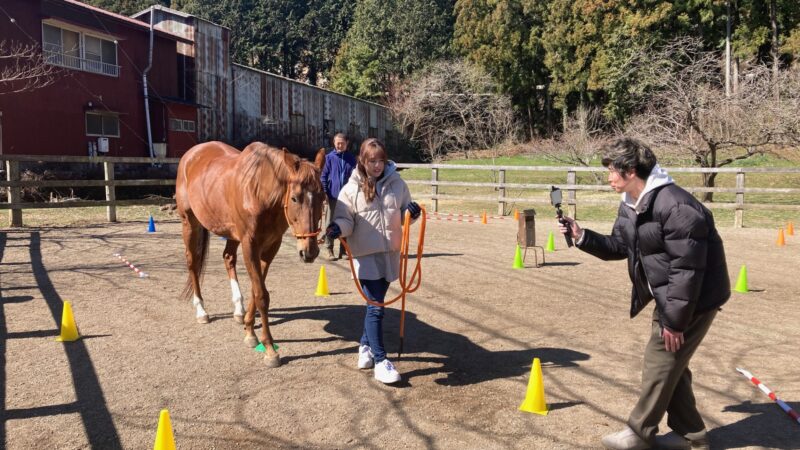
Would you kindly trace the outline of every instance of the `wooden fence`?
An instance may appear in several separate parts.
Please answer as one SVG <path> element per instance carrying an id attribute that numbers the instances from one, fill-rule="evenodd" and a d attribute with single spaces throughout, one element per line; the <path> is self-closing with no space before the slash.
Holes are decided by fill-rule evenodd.
<path id="1" fill-rule="evenodd" d="M 0 203 L 0 208 L 9 210 L 11 227 L 22 227 L 22 209 L 106 206 L 108 222 L 116 222 L 116 207 L 128 205 L 147 205 L 171 203 L 173 199 L 163 198 L 117 200 L 115 188 L 125 186 L 174 186 L 175 179 L 151 179 L 115 180 L 115 164 L 178 164 L 179 158 L 139 158 L 0 155 L 0 160 L 5 162 L 6 182 L 0 181 L 0 186 L 7 188 L 8 196 L 7 203 Z M 400 169 L 409 168 L 431 170 L 430 180 L 406 180 L 410 184 L 430 186 L 431 210 L 437 212 L 440 199 L 471 200 L 497 204 L 499 214 L 505 213 L 507 203 L 549 204 L 549 196 L 544 193 L 554 184 L 517 183 L 506 183 L 506 173 L 515 171 L 565 173 L 564 184 L 555 184 L 565 192 L 564 204 L 572 217 L 577 217 L 577 205 L 608 205 L 615 208 L 619 200 L 591 199 L 579 199 L 578 191 L 608 192 L 612 189 L 604 184 L 579 184 L 577 173 L 607 172 L 604 168 L 537 166 L 505 166 L 430 164 L 397 164 Z M 709 208 L 735 209 L 734 226 L 741 227 L 746 209 L 787 209 L 800 211 L 800 204 L 781 204 L 745 203 L 746 194 L 777 194 L 800 200 L 800 188 L 766 188 L 746 187 L 746 174 L 800 174 L 800 168 L 668 168 L 669 174 L 690 173 L 721 173 L 735 174 L 735 187 L 698 187 L 684 186 L 689 192 L 696 193 L 710 192 L 735 194 L 735 201 L 706 203 Z M 103 164 L 104 180 L 64 180 L 20 181 L 20 162 L 73 163 Z M 65 202 L 21 202 L 21 189 L 28 187 L 86 187 L 91 186 L 105 186 L 105 200 L 84 200 Z M 495 182 L 444 181 L 439 179 L 440 170 L 473 170 L 486 171 L 495 175 Z M 440 193 L 438 188 L 447 186 L 478 187 L 495 189 L 498 194 L 490 196 L 467 196 Z M 528 197 L 507 196 L 507 189 L 519 189 L 529 191 L 540 191 L 540 195 Z"/>
<path id="2" fill-rule="evenodd" d="M 117 206 L 138 205 L 154 205 L 174 202 L 171 198 L 157 198 L 116 200 L 116 187 L 129 186 L 175 186 L 175 179 L 149 179 L 115 180 L 116 164 L 178 164 L 179 158 L 115 157 L 39 156 L 15 155 L 0 155 L 0 160 L 5 161 L 6 182 L 0 182 L 0 187 L 7 188 L 7 203 L 0 203 L 0 209 L 8 209 L 11 228 L 23 226 L 22 213 L 23 209 L 90 207 L 103 206 L 107 207 L 107 218 L 109 222 L 116 222 L 116 210 Z M 39 180 L 21 181 L 20 176 L 20 166 L 21 162 L 79 164 L 99 164 L 103 166 L 104 180 Z M 21 202 L 21 192 L 22 188 L 61 187 L 98 187 L 105 186 L 105 200 L 83 200 L 63 202 Z"/>
<path id="3" fill-rule="evenodd" d="M 435 164 L 398 164 L 399 168 L 411 168 L 431 170 L 430 180 L 407 180 L 407 184 L 427 185 L 431 187 L 430 199 L 432 212 L 438 211 L 438 200 L 443 199 L 452 199 L 488 202 L 496 202 L 498 214 L 505 214 L 506 204 L 512 202 L 538 204 L 549 204 L 549 195 L 545 194 L 534 197 L 514 197 L 505 195 L 508 189 L 515 189 L 549 191 L 553 185 L 565 191 L 564 205 L 568 208 L 570 217 L 577 217 L 577 205 L 608 205 L 615 208 L 619 203 L 619 198 L 613 200 L 587 199 L 579 200 L 577 193 L 580 191 L 611 192 L 611 187 L 604 184 L 577 184 L 577 173 L 601 172 L 604 180 L 607 169 L 602 167 L 506 166 Z M 718 202 L 704 203 L 709 208 L 734 209 L 734 226 L 738 228 L 742 227 L 745 209 L 786 209 L 800 211 L 800 201 L 795 204 L 781 204 L 745 203 L 745 194 L 777 194 L 800 199 L 800 188 L 768 188 L 746 187 L 746 174 L 800 174 L 800 168 L 666 168 L 671 175 L 682 173 L 724 173 L 735 174 L 735 187 L 701 187 L 681 186 L 691 193 L 702 193 L 707 192 L 735 194 L 735 202 Z M 562 184 L 506 183 L 506 174 L 513 171 L 536 172 L 558 172 L 567 174 Z M 482 182 L 484 183 L 439 180 L 440 170 L 474 170 L 496 172 L 495 182 Z M 439 188 L 445 186 L 455 186 L 492 188 L 497 191 L 497 196 L 464 196 L 443 194 L 439 192 Z"/>

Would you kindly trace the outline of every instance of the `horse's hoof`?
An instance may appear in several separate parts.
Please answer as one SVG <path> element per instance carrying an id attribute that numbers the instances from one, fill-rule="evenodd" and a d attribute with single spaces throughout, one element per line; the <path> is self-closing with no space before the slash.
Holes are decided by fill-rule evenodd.
<path id="1" fill-rule="evenodd" d="M 243 324 L 243 315 L 233 315 L 233 318 L 235 322 L 239 324 Z"/>
<path id="2" fill-rule="evenodd" d="M 259 343 L 258 339 L 254 336 L 247 336 L 244 338 L 244 342 L 248 347 L 252 348 L 255 348 Z"/>
<path id="3" fill-rule="evenodd" d="M 204 315 L 196 318 L 198 324 L 206 324 L 210 323 L 209 317 L 208 315 Z"/>
<path id="4" fill-rule="evenodd" d="M 276 368 L 280 366 L 281 364 L 280 355 L 276 354 L 273 358 L 269 355 L 265 355 L 264 358 L 264 364 L 269 368 Z"/>

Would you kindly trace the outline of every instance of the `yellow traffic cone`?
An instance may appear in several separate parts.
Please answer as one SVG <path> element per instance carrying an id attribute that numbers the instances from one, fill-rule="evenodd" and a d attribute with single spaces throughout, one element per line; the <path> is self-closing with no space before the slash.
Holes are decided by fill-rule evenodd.
<path id="1" fill-rule="evenodd" d="M 776 244 L 779 246 L 783 246 L 785 245 L 785 241 L 783 228 L 781 228 L 780 230 L 779 228 L 778 238 Z"/>
<path id="2" fill-rule="evenodd" d="M 154 450 L 176 450 L 176 448 L 169 413 L 167 409 L 161 410 L 159 420 L 156 437 L 154 445 Z"/>
<path id="3" fill-rule="evenodd" d="M 542 377 L 541 364 L 539 358 L 534 358 L 525 399 L 518 410 L 542 415 L 547 415 L 548 411 L 546 403 Z"/>
<path id="4" fill-rule="evenodd" d="M 482 214 L 481 219 L 481 223 L 483 224 L 487 224 L 487 215 L 485 211 Z"/>
<path id="5" fill-rule="evenodd" d="M 315 296 L 320 297 L 326 297 L 330 295 L 328 287 L 327 279 L 324 266 L 321 266 L 318 280 L 318 284 L 316 289 Z"/>
<path id="6" fill-rule="evenodd" d="M 78 340 L 80 337 L 74 319 L 70 302 L 64 300 L 63 306 L 60 336 L 55 340 L 61 342 L 70 342 Z"/>
<path id="7" fill-rule="evenodd" d="M 794 235 L 794 231 L 793 222 L 791 221 L 789 221 L 787 225 L 787 229 L 786 234 L 792 236 Z"/>

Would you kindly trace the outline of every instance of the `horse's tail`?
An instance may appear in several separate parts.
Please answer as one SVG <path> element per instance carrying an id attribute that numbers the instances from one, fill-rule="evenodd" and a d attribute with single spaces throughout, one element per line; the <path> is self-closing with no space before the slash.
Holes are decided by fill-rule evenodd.
<path id="1" fill-rule="evenodd" d="M 209 248 L 209 231 L 202 227 L 200 227 L 200 239 L 198 239 L 196 248 L 191 250 L 194 255 L 199 255 L 198 268 L 197 272 L 199 279 L 198 281 L 201 282 L 204 274 L 205 266 Z M 193 293 L 191 273 L 188 273 L 187 280 L 179 298 L 185 301 L 190 299 Z"/>

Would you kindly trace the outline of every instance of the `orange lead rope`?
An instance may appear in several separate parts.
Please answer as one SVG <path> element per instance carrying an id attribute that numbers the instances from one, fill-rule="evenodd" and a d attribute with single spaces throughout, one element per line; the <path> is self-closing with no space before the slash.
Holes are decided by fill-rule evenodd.
<path id="1" fill-rule="evenodd" d="M 380 307 L 388 306 L 399 300 L 402 300 L 401 305 L 400 328 L 400 342 L 398 354 L 398 360 L 402 354 L 404 339 L 404 326 L 406 294 L 415 292 L 419 287 L 421 283 L 421 262 L 423 253 L 426 222 L 426 211 L 424 207 L 421 207 L 421 218 L 416 257 L 417 261 L 410 280 L 408 278 L 408 267 L 410 240 L 410 213 L 406 211 L 404 218 L 403 230 L 401 244 L 401 249 L 399 273 L 399 281 L 401 288 L 400 293 L 392 299 L 381 303 L 370 300 L 364 293 L 362 289 L 354 267 L 352 255 L 348 244 L 345 238 L 339 238 L 343 245 L 348 256 L 350 266 L 354 282 L 358 291 L 364 300 L 369 304 Z"/>

